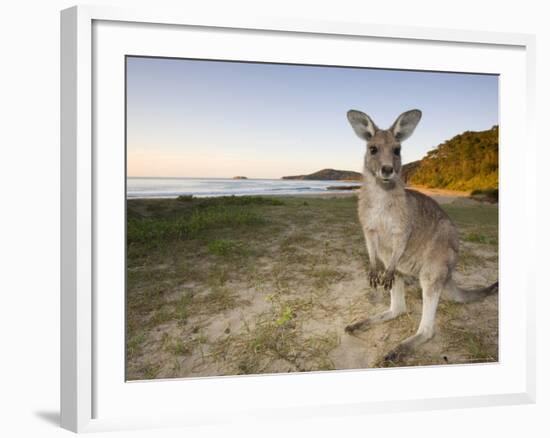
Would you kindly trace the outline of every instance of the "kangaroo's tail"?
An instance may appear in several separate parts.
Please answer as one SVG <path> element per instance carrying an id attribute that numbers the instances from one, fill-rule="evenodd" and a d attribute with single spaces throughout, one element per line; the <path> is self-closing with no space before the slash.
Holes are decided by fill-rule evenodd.
<path id="1" fill-rule="evenodd" d="M 498 292 L 499 286 L 498 281 L 494 283 L 487 287 L 467 290 L 459 287 L 451 280 L 448 290 L 449 293 L 447 294 L 450 299 L 457 302 L 464 303 L 481 300 L 485 298 Z"/>

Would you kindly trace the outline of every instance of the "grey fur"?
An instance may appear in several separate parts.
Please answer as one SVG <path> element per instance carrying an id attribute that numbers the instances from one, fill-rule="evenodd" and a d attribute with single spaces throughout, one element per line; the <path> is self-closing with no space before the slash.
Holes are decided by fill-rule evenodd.
<path id="1" fill-rule="evenodd" d="M 482 298 L 498 291 L 498 283 L 482 289 L 467 291 L 456 286 L 452 277 L 458 259 L 459 241 L 458 231 L 448 216 L 432 198 L 415 191 L 406 189 L 401 178 L 401 159 L 400 154 L 401 142 L 411 136 L 421 117 L 421 112 L 417 110 L 408 111 L 400 115 L 388 130 L 379 130 L 370 117 L 361 111 L 351 110 L 348 114 L 348 119 L 357 135 L 367 141 L 367 149 L 364 162 L 363 181 L 358 200 L 358 212 L 364 235 L 370 262 L 369 283 L 373 286 L 382 286 L 387 290 L 391 290 L 391 304 L 389 309 L 381 314 L 370 317 L 345 327 L 348 333 L 365 329 L 373 324 L 393 319 L 406 311 L 405 292 L 402 276 L 413 276 L 419 279 L 422 290 L 423 303 L 422 316 L 418 331 L 401 343 L 385 357 L 385 361 L 395 361 L 434 336 L 436 311 L 439 299 L 442 294 L 451 299 L 460 302 L 467 302 Z"/>
<path id="2" fill-rule="evenodd" d="M 364 140 L 370 140 L 375 133 L 378 129 L 377 127 L 367 114 L 360 111 L 354 110 L 350 110 L 347 114 L 348 119 L 358 137 Z"/>

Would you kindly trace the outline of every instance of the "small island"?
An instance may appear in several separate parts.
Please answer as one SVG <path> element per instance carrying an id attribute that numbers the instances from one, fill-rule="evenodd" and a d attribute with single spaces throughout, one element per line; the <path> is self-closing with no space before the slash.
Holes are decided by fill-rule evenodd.
<path id="1" fill-rule="evenodd" d="M 232 179 L 240 180 L 244 180 L 249 179 L 245 176 L 234 176 Z"/>

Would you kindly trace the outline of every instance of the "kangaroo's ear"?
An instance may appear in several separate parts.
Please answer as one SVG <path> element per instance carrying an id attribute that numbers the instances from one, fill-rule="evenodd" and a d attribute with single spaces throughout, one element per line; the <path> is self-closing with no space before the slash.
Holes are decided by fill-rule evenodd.
<path id="1" fill-rule="evenodd" d="M 356 134 L 362 139 L 367 141 L 371 139 L 374 135 L 378 128 L 374 123 L 370 117 L 366 114 L 360 111 L 355 110 L 351 110 L 347 112 L 347 118 Z"/>
<path id="2" fill-rule="evenodd" d="M 390 131 L 394 134 L 395 138 L 401 142 L 405 140 L 412 135 L 417 125 L 421 118 L 422 114 L 420 110 L 415 109 L 405 112 L 398 117 L 390 129 Z"/>

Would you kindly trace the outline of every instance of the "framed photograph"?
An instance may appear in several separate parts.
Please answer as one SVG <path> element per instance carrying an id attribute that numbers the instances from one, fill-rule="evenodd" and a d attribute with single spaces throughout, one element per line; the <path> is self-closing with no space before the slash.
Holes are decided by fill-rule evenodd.
<path id="1" fill-rule="evenodd" d="M 536 148 L 532 137 L 534 36 L 344 23 L 245 19 L 230 20 L 92 7 L 74 7 L 61 12 L 62 158 L 61 423 L 67 430 L 83 431 L 220 423 L 251 417 L 269 419 L 527 403 L 534 402 L 534 276 L 532 260 L 536 225 L 528 205 L 537 205 L 535 178 L 527 159 Z"/>

